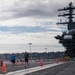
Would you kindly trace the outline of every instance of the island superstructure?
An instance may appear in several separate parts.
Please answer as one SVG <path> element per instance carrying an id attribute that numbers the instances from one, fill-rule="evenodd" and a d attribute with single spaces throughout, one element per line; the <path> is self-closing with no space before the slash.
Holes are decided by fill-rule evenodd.
<path id="1" fill-rule="evenodd" d="M 61 21 L 56 24 L 62 25 L 66 25 L 67 27 L 67 31 L 62 32 L 62 35 L 57 35 L 55 38 L 59 40 L 59 44 L 60 42 L 65 48 L 65 56 L 74 57 L 75 57 L 75 23 L 74 18 L 75 12 L 74 14 L 75 8 L 72 3 L 71 1 L 68 6 L 63 8 L 64 9 L 61 9 L 57 10 L 61 12 L 62 10 L 63 14 L 61 16 L 61 14 L 57 16 L 59 17 L 63 17 L 67 20 L 65 22 L 61 22 Z"/>

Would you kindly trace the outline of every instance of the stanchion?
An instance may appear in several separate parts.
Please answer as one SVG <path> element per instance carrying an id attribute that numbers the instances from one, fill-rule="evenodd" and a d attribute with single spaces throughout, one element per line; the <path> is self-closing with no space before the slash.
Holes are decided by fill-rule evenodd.
<path id="1" fill-rule="evenodd" d="M 40 66 L 43 66 L 44 65 L 42 59 L 40 62 Z"/>
<path id="2" fill-rule="evenodd" d="M 38 62 L 38 60 L 35 61 Z"/>
<path id="3" fill-rule="evenodd" d="M 16 59 L 15 65 L 17 66 L 18 65 L 18 61 Z"/>
<path id="4" fill-rule="evenodd" d="M 3 62 L 2 69 L 2 74 L 5 74 L 6 72 L 6 65 L 5 60 L 1 61 Z"/>
<path id="5" fill-rule="evenodd" d="M 60 62 L 58 61 L 60 60 L 56 59 L 56 63 Z"/>
<path id="6" fill-rule="evenodd" d="M 24 60 L 22 60 L 22 64 L 25 64 Z"/>

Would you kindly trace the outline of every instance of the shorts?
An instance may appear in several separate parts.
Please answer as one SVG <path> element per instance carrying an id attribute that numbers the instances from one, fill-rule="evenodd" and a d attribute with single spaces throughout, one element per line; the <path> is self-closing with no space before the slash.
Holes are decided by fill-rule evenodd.
<path id="1" fill-rule="evenodd" d="M 28 62 L 28 59 L 25 59 L 25 62 Z"/>
<path id="2" fill-rule="evenodd" d="M 11 60 L 12 63 L 15 63 L 15 60 Z"/>

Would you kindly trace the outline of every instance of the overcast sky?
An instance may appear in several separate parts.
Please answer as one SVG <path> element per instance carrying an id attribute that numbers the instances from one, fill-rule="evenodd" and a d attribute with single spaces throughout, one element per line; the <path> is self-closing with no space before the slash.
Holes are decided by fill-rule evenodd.
<path id="1" fill-rule="evenodd" d="M 46 47 L 48 52 L 55 51 L 63 51 L 65 50 L 63 46 L 60 44 L 58 42 L 54 37 L 58 35 L 59 33 L 61 36 L 61 32 L 67 29 L 66 28 L 65 26 L 61 27 L 63 26 L 57 26 L 56 24 L 59 20 L 58 16 L 57 16 L 59 12 L 57 10 L 60 8 L 64 8 L 62 7 L 68 6 L 68 3 L 73 2 L 73 5 L 75 5 L 75 0 L 0 0 L 0 53 L 4 53 L 21 52 L 27 51 L 30 52 L 30 49 L 28 43 L 32 43 L 31 47 L 31 51 L 34 52 L 43 52 L 47 51 L 45 49 Z"/>

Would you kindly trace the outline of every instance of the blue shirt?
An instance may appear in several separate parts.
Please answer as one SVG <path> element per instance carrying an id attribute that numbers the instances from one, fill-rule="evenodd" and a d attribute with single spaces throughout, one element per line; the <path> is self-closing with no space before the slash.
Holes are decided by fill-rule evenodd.
<path id="1" fill-rule="evenodd" d="M 15 56 L 13 55 L 11 58 L 11 60 L 15 60 Z"/>

